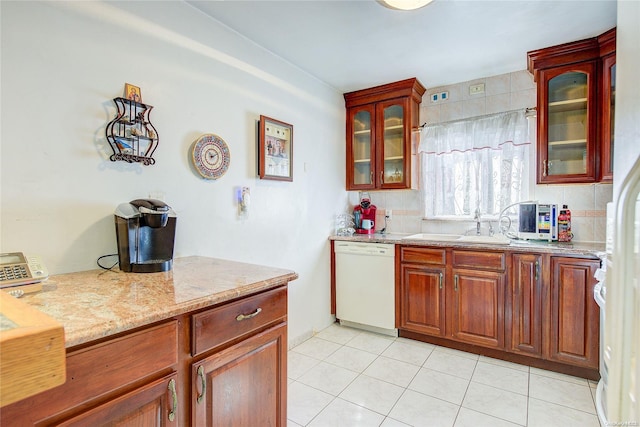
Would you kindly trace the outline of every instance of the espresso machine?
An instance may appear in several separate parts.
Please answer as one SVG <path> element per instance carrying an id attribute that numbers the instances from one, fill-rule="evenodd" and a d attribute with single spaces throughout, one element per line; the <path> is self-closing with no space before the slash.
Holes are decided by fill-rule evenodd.
<path id="1" fill-rule="evenodd" d="M 363 193 L 359 205 L 355 206 L 353 213 L 356 233 L 361 234 L 374 234 L 375 232 L 376 206 L 372 204 L 368 193 Z"/>
<path id="2" fill-rule="evenodd" d="M 125 272 L 149 273 L 167 271 L 172 268 L 176 222 L 176 213 L 167 205 L 161 201 L 153 199 L 137 199 L 127 203 L 120 204 L 115 211 L 116 234 L 120 269 Z"/>

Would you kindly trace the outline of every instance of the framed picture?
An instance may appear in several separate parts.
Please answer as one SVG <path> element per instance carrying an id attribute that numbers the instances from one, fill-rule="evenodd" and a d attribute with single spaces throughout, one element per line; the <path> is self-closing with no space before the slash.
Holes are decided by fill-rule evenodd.
<path id="1" fill-rule="evenodd" d="M 125 98 L 139 103 L 142 103 L 141 92 L 139 87 L 132 85 L 128 83 L 125 83 Z"/>
<path id="2" fill-rule="evenodd" d="M 287 181 L 293 181 L 293 126 L 283 122 L 261 115 L 259 124 L 258 161 L 258 166 L 259 178 L 264 179 Z"/>

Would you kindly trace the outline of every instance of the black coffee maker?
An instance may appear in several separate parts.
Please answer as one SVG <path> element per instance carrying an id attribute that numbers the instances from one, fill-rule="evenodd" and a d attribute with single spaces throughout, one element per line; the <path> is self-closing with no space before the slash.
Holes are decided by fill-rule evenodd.
<path id="1" fill-rule="evenodd" d="M 163 202 L 155 199 L 137 199 L 127 203 L 120 204 L 115 211 L 115 223 L 120 269 L 125 272 L 131 272 L 146 273 L 168 271 L 172 268 L 176 221 L 175 212 Z"/>

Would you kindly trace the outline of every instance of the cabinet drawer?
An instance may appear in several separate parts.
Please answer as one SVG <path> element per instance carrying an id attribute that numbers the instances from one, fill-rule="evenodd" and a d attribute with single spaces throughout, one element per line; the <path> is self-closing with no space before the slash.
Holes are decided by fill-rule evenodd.
<path id="1" fill-rule="evenodd" d="M 429 264 L 444 265 L 446 261 L 446 250 L 438 248 L 405 247 L 401 247 L 401 262 L 416 263 Z"/>
<path id="2" fill-rule="evenodd" d="M 493 270 L 504 271 L 506 267 L 506 254 L 502 252 L 471 251 L 465 250 L 452 250 L 452 257 L 453 267 L 463 267 L 477 269 Z"/>
<path id="3" fill-rule="evenodd" d="M 286 319 L 287 305 L 287 287 L 276 289 L 259 294 L 197 314 L 192 316 L 192 346 L 192 355 L 195 356 L 223 344 L 262 328 L 280 319 Z"/>
<path id="4" fill-rule="evenodd" d="M 71 353 L 67 357 L 67 381 L 63 387 L 58 393 L 64 396 L 67 401 L 72 400 L 72 396 L 77 397 L 79 401 L 90 396 L 98 396 L 139 380 L 177 364 L 177 320 L 160 325 L 94 346 Z"/>
<path id="5" fill-rule="evenodd" d="M 66 358 L 67 368 L 66 382 L 60 386 L 2 408 L 2 426 L 8 420 L 22 420 L 14 425 L 51 425 L 48 423 L 37 423 L 37 421 L 65 411 L 85 405 L 108 394 L 127 387 L 153 375 L 158 376 L 158 372 L 166 371 L 177 363 L 177 322 L 176 320 L 159 325 L 68 353 Z"/>

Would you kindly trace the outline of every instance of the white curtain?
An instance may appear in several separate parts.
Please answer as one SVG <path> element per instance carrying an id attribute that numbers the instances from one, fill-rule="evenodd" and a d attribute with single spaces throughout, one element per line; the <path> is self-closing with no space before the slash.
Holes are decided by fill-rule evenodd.
<path id="1" fill-rule="evenodd" d="M 422 132 L 419 150 L 422 164 L 421 175 L 421 187 L 426 217 L 463 216 L 473 216 L 478 208 L 483 215 L 498 215 L 503 208 L 511 204 L 528 198 L 528 166 L 530 145 L 527 119 L 524 110 L 520 110 L 487 116 L 425 126 Z"/>

